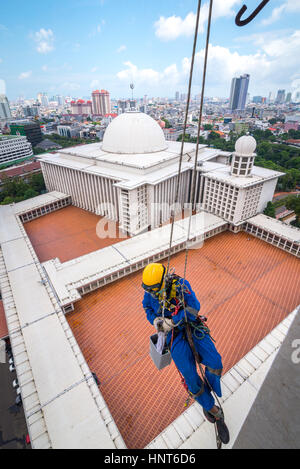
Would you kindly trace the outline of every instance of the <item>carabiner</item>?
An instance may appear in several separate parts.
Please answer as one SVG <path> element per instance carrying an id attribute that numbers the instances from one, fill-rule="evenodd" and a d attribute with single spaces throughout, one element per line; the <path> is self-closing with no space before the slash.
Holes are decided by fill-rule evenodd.
<path id="1" fill-rule="evenodd" d="M 243 20 L 241 20 L 242 15 L 244 14 L 247 9 L 247 6 L 245 5 L 242 6 L 235 19 L 235 22 L 237 26 L 244 26 L 251 22 L 259 13 L 265 6 L 270 0 L 263 0 L 259 5 L 249 17 Z"/>

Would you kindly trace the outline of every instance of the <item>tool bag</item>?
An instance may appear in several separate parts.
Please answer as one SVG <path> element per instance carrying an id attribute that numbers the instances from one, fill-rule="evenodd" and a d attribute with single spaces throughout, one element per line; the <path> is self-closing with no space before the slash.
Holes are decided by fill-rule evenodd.
<path id="1" fill-rule="evenodd" d="M 165 345 L 164 349 L 162 354 L 158 352 L 156 346 L 158 338 L 158 334 L 153 334 L 155 335 L 150 336 L 150 355 L 154 363 L 158 370 L 162 369 L 170 364 L 172 360 L 171 353 L 168 347 Z"/>

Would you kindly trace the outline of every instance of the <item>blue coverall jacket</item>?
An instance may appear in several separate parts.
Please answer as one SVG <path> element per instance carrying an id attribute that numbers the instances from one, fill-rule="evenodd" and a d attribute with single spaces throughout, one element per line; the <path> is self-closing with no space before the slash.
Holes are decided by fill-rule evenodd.
<path id="1" fill-rule="evenodd" d="M 189 390 L 192 394 L 196 394 L 202 389 L 202 380 L 198 374 L 195 359 L 193 353 L 184 333 L 185 325 L 185 315 L 183 307 L 173 318 L 171 312 L 167 310 L 164 311 L 164 315 L 167 319 L 172 317 L 174 324 L 177 324 L 177 333 L 172 345 L 171 354 L 176 366 L 184 378 Z M 214 373 L 213 370 L 219 370 L 223 368 L 221 357 L 209 335 L 205 333 L 203 338 L 193 335 L 194 345 L 200 356 L 202 362 L 205 367 L 205 375 L 212 388 L 217 395 L 221 398 L 220 376 Z M 182 285 L 185 281 L 184 296 L 188 323 L 197 324 L 195 315 L 200 309 L 200 304 L 188 281 L 179 278 L 178 282 Z M 153 326 L 154 318 L 162 316 L 161 304 L 158 299 L 147 292 L 144 293 L 143 306 L 148 320 Z M 208 386 L 204 384 L 204 392 L 194 399 L 206 410 L 210 410 L 214 405 L 214 399 Z M 167 344 L 170 345 L 172 332 L 170 331 L 167 336 Z M 181 285 L 178 289 L 180 294 Z M 211 370 L 210 372 L 207 367 Z"/>

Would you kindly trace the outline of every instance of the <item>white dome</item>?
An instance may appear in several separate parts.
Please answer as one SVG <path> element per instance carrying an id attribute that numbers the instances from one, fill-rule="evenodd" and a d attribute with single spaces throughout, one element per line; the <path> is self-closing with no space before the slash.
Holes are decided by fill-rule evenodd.
<path id="1" fill-rule="evenodd" d="M 255 151 L 257 143 L 256 142 L 255 138 L 249 135 L 247 135 L 240 137 L 236 142 L 235 147 L 235 151 L 238 155 L 247 156 L 252 156 Z"/>
<path id="2" fill-rule="evenodd" d="M 102 147 L 102 150 L 107 152 L 114 153 L 128 154 L 151 153 L 166 150 L 168 147 L 162 130 L 156 121 L 145 113 L 130 111 L 116 117 L 108 126 L 104 135 Z"/>

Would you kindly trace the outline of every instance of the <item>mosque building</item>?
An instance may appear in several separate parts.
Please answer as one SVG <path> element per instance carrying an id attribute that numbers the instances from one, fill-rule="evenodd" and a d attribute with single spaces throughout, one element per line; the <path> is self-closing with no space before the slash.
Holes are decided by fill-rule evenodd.
<path id="1" fill-rule="evenodd" d="M 170 219 L 170 209 L 175 199 L 179 163 L 181 152 L 181 142 L 166 141 L 162 129 L 156 121 L 144 113 L 132 111 L 120 115 L 112 121 L 106 130 L 102 144 L 96 143 L 63 150 L 40 156 L 41 166 L 48 191 L 56 191 L 70 195 L 75 206 L 106 217 L 119 223 L 122 230 L 132 236 L 145 232 L 150 225 L 153 230 Z M 256 142 L 253 137 L 245 136 L 239 139 L 230 164 L 231 153 L 209 148 L 205 145 L 199 145 L 196 186 L 196 202 L 207 212 L 214 214 L 235 225 L 263 211 L 268 201 L 272 199 L 278 178 L 284 173 L 254 166 Z M 190 202 L 190 190 L 197 144 L 184 143 L 177 207 L 174 211 L 178 213 Z"/>

